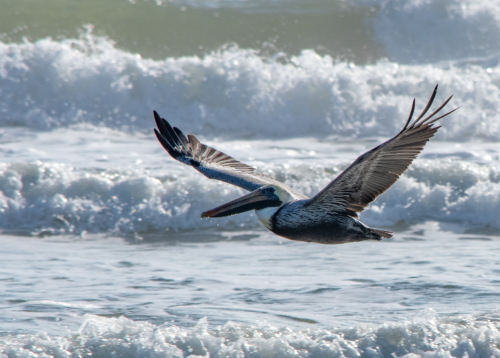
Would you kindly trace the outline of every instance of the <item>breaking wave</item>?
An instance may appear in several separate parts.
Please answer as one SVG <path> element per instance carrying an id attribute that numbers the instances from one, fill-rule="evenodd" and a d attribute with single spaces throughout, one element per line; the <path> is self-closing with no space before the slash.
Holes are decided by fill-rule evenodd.
<path id="1" fill-rule="evenodd" d="M 200 213 L 243 194 L 242 190 L 224 183 L 201 178 L 200 174 L 191 170 L 181 175 L 155 175 L 139 170 L 123 169 L 93 170 L 79 171 L 60 164 L 36 162 L 2 164 L 0 171 L 0 229 L 6 232 L 28 233 L 36 235 L 98 233 L 127 234 L 141 233 L 164 234 L 167 238 L 169 232 L 215 228 L 225 230 L 262 228 L 254 214 L 237 215 L 227 218 L 203 220 L 199 218 Z M 369 225 L 383 225 L 389 227 L 400 223 L 415 224 L 429 220 L 456 223 L 469 227 L 500 229 L 497 214 L 500 210 L 500 167 L 441 159 L 417 161 L 399 181 L 386 193 L 375 201 L 360 218 Z M 338 173 L 341 169 L 312 165 L 299 165 L 287 167 L 274 167 L 270 174 L 310 196 L 314 195 Z"/>
<path id="2" fill-rule="evenodd" d="M 119 356 L 150 357 L 275 357 L 279 358 L 304 357 L 316 358 L 325 357 L 381 357 L 431 358 L 446 357 L 499 357 L 500 329 L 497 320 L 479 316 L 475 317 L 468 316 L 439 319 L 429 313 L 401 323 L 387 323 L 377 326 L 360 325 L 347 329 L 318 329 L 294 330 L 286 326 L 277 327 L 264 323 L 253 325 L 245 325 L 229 322 L 223 326 L 209 328 L 207 318 L 201 319 L 195 327 L 185 328 L 167 324 L 159 326 L 144 322 L 136 322 L 124 317 L 110 318 L 87 315 L 78 333 L 70 337 L 51 337 L 47 335 L 7 337 L 0 338 L 0 352 L 7 356 L 26 357 L 38 356 L 51 357 L 90 356 L 96 357 Z"/>
<path id="3" fill-rule="evenodd" d="M 201 57 L 168 58 L 161 61 L 151 60 L 117 49 L 111 40 L 95 36 L 89 31 L 80 38 L 57 41 L 51 39 L 15 44 L 0 43 L 0 126 L 24 126 L 45 130 L 85 123 L 128 131 L 148 130 L 152 127 L 151 112 L 154 108 L 175 124 L 182 123 L 186 131 L 242 139 L 339 135 L 355 137 L 394 135 L 394 128 L 399 128 L 407 117 L 412 99 L 417 97 L 417 109 L 423 107 L 436 83 L 441 86 L 437 101 L 443 101 L 448 95 L 456 94 L 449 108 L 461 106 L 460 110 L 443 122 L 443 128 L 437 135 L 437 139 L 460 141 L 500 139 L 500 68 L 499 64 L 425 64 L 403 65 L 385 59 L 371 65 L 357 66 L 351 63 L 336 61 L 329 56 L 320 56 L 312 50 L 305 50 L 298 56 L 263 57 L 255 50 L 228 47 Z"/>

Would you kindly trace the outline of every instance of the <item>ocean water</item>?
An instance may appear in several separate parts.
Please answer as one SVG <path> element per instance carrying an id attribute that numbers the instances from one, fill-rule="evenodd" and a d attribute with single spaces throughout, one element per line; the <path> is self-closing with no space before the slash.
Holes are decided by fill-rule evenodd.
<path id="1" fill-rule="evenodd" d="M 277 0 L 192 0 L 152 1 L 0 0 L 0 357 L 367 357 L 500 357 L 500 103 L 500 3 L 495 1 Z M 241 189 L 211 180 L 170 158 L 153 136 L 153 109 L 184 131 L 308 195 L 314 195 L 362 153 L 396 134 L 404 125 L 414 97 L 420 112 L 436 84 L 440 85 L 434 108 L 453 93 L 448 109 L 461 108 L 439 122 L 442 126 L 407 172 L 360 216 L 367 225 L 396 232 L 392 240 L 329 246 L 287 241 L 265 230 L 252 212 L 220 219 L 200 219 L 200 213 L 244 194 Z"/>

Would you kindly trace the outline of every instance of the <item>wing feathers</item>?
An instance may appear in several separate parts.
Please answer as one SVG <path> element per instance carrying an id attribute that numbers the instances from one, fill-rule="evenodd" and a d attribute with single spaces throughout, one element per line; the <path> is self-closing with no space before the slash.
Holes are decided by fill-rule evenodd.
<path id="1" fill-rule="evenodd" d="M 409 124 L 410 123 L 414 113 L 415 107 L 415 99 L 413 99 L 412 104 L 412 105 L 409 116 L 404 127 L 400 133 L 401 133 L 406 130 Z"/>
<path id="2" fill-rule="evenodd" d="M 185 135 L 180 129 L 173 127 L 164 119 L 160 117 L 155 110 L 154 115 L 158 130 L 156 128 L 154 131 L 160 143 L 173 158 L 185 164 L 192 166 L 197 170 L 209 178 L 224 181 L 250 191 L 255 190 L 261 186 L 268 184 L 279 185 L 288 190 L 293 191 L 285 185 L 273 179 L 260 174 L 256 173 L 254 168 L 238 161 L 224 153 L 199 142 L 199 140 L 193 135 Z"/>
<path id="3" fill-rule="evenodd" d="M 189 144 L 188 140 L 182 132 L 178 128 L 174 127 L 172 128 L 182 144 L 184 148 L 184 150 L 189 151 Z"/>
<path id="4" fill-rule="evenodd" d="M 448 103 L 452 97 L 447 98 L 436 110 L 425 118 L 436 96 L 438 86 L 436 86 L 423 110 L 416 119 L 412 120 L 415 110 L 415 100 L 413 100 L 409 116 L 402 130 L 394 137 L 362 155 L 318 194 L 307 202 L 306 206 L 322 206 L 317 210 L 327 210 L 344 213 L 353 217 L 357 217 L 357 213 L 361 212 L 377 197 L 387 190 L 404 172 L 421 151 L 430 138 L 435 134 L 440 127 L 432 125 L 440 119 L 454 112 L 456 109 L 434 118 Z M 209 178 L 223 181 L 243 188 L 252 191 L 263 185 L 269 184 L 278 185 L 300 197 L 304 197 L 278 181 L 256 173 L 254 168 L 238 161 L 224 153 L 199 142 L 194 135 L 185 136 L 181 130 L 172 126 L 154 111 L 155 120 L 158 128 L 155 133 L 160 143 L 173 158 L 193 167 Z"/>
<path id="5" fill-rule="evenodd" d="M 432 118 L 446 106 L 451 99 L 451 96 L 431 114 L 424 118 L 432 105 L 437 92 L 437 85 L 420 115 L 412 121 L 415 108 L 415 100 L 413 100 L 409 116 L 402 130 L 394 137 L 362 155 L 318 194 L 310 200 L 307 205 L 312 206 L 319 205 L 323 206 L 330 202 L 334 202 L 338 211 L 357 218 L 357 212 L 362 212 L 374 199 L 391 187 L 394 183 L 404 172 L 421 151 L 430 138 L 435 134 L 440 127 L 431 124 L 455 111 L 455 109 L 437 118 Z M 338 199 L 341 192 L 342 200 Z"/>
<path id="6" fill-rule="evenodd" d="M 425 114 L 429 109 L 433 102 L 437 93 L 437 91 L 438 85 L 436 85 L 430 98 L 426 106 L 422 112 L 413 123 L 413 126 L 415 126 Z"/>

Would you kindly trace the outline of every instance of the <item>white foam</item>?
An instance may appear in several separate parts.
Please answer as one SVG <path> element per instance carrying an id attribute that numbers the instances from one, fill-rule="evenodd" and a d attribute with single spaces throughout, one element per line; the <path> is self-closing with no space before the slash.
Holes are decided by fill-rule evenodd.
<path id="1" fill-rule="evenodd" d="M 384 195 L 374 203 L 363 217 L 367 223 L 393 225 L 399 222 L 413 223 L 427 219 L 446 222 L 465 223 L 469 226 L 500 228 L 496 214 L 500 208 L 500 185 L 499 180 L 500 168 L 496 165 L 489 165 L 469 163 L 447 160 L 436 160 L 434 161 L 419 161 Z"/>
<path id="2" fill-rule="evenodd" d="M 0 126 L 27 126 L 44 130 L 84 123 L 126 130 L 151 130 L 153 108 L 186 131 L 213 136 L 244 138 L 277 138 L 336 135 L 358 137 L 394 134 L 407 117 L 412 99 L 417 97 L 417 111 L 423 107 L 436 83 L 441 85 L 437 102 L 442 102 L 449 94 L 456 94 L 448 108 L 463 107 L 446 120 L 436 138 L 459 141 L 500 139 L 500 90 L 498 83 L 500 68 L 496 65 L 487 68 L 476 65 L 404 65 L 382 60 L 372 65 L 358 66 L 348 63 L 335 61 L 329 56 L 321 56 L 307 49 L 285 63 L 263 57 L 253 50 L 229 48 L 200 57 L 169 58 L 163 61 L 154 61 L 117 49 L 110 40 L 94 36 L 89 31 L 79 39 L 59 41 L 47 39 L 33 43 L 13 44 L 0 43 Z"/>
<path id="3" fill-rule="evenodd" d="M 200 320 L 195 327 L 185 328 L 167 324 L 158 326 L 145 322 L 136 322 L 124 317 L 110 318 L 88 315 L 77 334 L 72 337 L 52 337 L 45 334 L 30 337 L 20 336 L 1 337 L 0 352 L 6 356 L 31 357 L 35 354 L 53 357 L 67 357 L 72 355 L 113 356 L 168 357 L 264 357 L 270 356 L 279 358 L 304 357 L 316 358 L 323 357 L 389 357 L 394 356 L 410 358 L 457 357 L 495 357 L 499 355 L 500 333 L 498 325 L 478 317 L 467 316 L 438 319 L 431 313 L 424 312 L 413 319 L 398 323 L 388 323 L 377 326 L 360 325 L 349 329 L 321 329 L 293 330 L 286 326 L 278 327 L 263 323 L 255 325 L 246 325 L 229 322 L 223 326 L 210 328 L 206 318 Z"/>
<path id="4" fill-rule="evenodd" d="M 122 170 L 105 171 L 97 174 L 80 173 L 61 165 L 36 162 L 4 164 L 0 176 L 0 225 L 4 231 L 27 232 L 44 235 L 62 233 L 102 232 L 121 233 L 149 232 L 158 233 L 174 230 L 213 227 L 217 225 L 213 220 L 201 220 L 198 215 L 218 200 L 228 200 L 231 196 L 238 196 L 239 189 L 228 187 L 222 188 L 222 184 L 207 181 L 200 183 L 195 177 L 163 178 L 163 182 L 140 171 Z M 243 225 L 250 217 L 234 217 L 224 222 L 226 226 Z"/>
<path id="5" fill-rule="evenodd" d="M 90 173 L 59 164 L 38 162 L 3 163 L 0 169 L 0 227 L 7 232 L 35 233 L 40 235 L 70 233 L 77 234 L 86 232 L 123 234 L 142 233 L 163 234 L 167 239 L 169 231 L 217 228 L 229 230 L 262 228 L 253 213 L 217 219 L 200 219 L 200 213 L 242 195 L 244 191 L 228 184 L 206 179 L 194 170 L 187 170 L 174 175 L 163 175 L 173 170 L 167 168 L 153 173 L 140 169 L 111 169 Z M 402 222 L 411 225 L 429 220 L 461 224 L 465 228 L 476 227 L 481 228 L 488 227 L 500 229 L 497 214 L 500 209 L 500 167 L 494 163 L 470 163 L 449 159 L 418 160 L 403 177 L 386 193 L 376 200 L 361 217 L 367 224 L 375 226 L 392 226 Z M 309 160 L 310 164 L 299 161 L 277 167 L 273 164 L 261 166 L 261 170 L 273 169 L 270 174 L 310 196 L 318 192 L 344 167 L 350 164 L 342 160 L 340 163 Z"/>

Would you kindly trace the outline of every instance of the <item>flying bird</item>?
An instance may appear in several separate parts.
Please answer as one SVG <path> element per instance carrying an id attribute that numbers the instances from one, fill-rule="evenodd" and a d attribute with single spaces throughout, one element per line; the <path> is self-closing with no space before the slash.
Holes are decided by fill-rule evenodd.
<path id="1" fill-rule="evenodd" d="M 191 166 L 209 178 L 218 180 L 241 187 L 250 193 L 220 206 L 202 213 L 201 218 L 213 218 L 233 215 L 253 210 L 265 227 L 277 235 L 292 240 L 325 244 L 338 244 L 368 240 L 379 240 L 392 237 L 392 232 L 368 227 L 358 219 L 358 213 L 362 212 L 372 201 L 393 185 L 422 150 L 426 143 L 437 131 L 440 127 L 434 125 L 435 122 L 455 111 L 456 109 L 438 117 L 434 118 L 450 100 L 451 96 L 431 114 L 424 118 L 436 97 L 437 85 L 421 114 L 412 122 L 415 106 L 415 98 L 412 104 L 409 116 L 402 130 L 394 137 L 363 154 L 316 195 L 310 198 L 274 179 L 258 173 L 253 167 L 240 162 L 226 154 L 202 143 L 193 135 L 187 135 L 154 112 L 157 127 L 154 131 L 160 143 L 172 158 Z"/>

